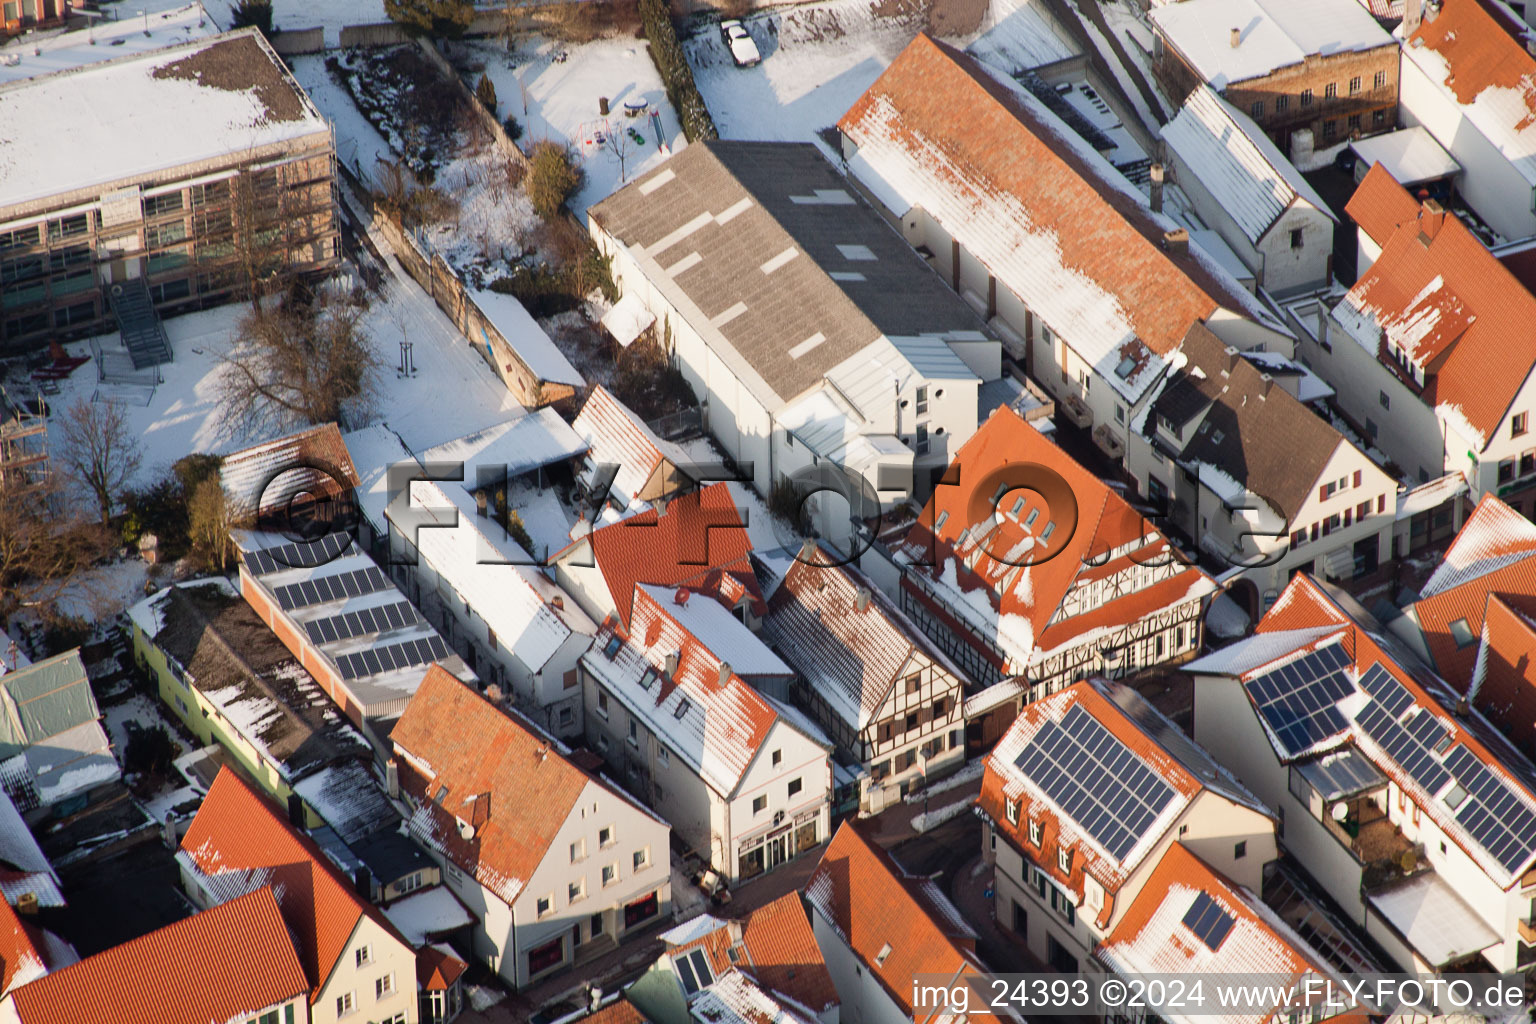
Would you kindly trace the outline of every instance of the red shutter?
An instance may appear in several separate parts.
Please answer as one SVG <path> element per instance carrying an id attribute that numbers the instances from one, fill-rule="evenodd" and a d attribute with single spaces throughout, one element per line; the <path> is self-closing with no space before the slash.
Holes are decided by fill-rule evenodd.
<path id="1" fill-rule="evenodd" d="M 1326 500 L 1328 496 L 1326 485 L 1319 487 L 1319 500 Z"/>

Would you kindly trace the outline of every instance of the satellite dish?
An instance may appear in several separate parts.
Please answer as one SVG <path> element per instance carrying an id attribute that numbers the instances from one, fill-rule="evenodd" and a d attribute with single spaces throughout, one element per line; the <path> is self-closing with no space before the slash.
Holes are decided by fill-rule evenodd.
<path id="1" fill-rule="evenodd" d="M 1339 801 L 1334 804 L 1331 810 L 1331 816 L 1337 822 L 1343 822 L 1347 817 L 1349 813 L 1348 805 L 1344 801 Z"/>

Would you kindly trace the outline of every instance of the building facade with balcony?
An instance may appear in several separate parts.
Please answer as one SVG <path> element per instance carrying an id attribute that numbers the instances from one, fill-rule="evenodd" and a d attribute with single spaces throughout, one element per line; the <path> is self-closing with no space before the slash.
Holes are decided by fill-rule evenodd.
<path id="1" fill-rule="evenodd" d="M 1401 969 L 1416 972 L 1512 971 L 1536 962 L 1531 906 L 1536 893 L 1536 769 L 1475 709 L 1459 703 L 1446 683 L 1349 596 L 1302 574 L 1296 578 L 1266 616 L 1255 636 L 1191 663 L 1195 684 L 1194 737 L 1281 816 L 1283 845 Z"/>
<path id="2" fill-rule="evenodd" d="M 330 127 L 259 32 L 247 29 L 0 86 L 0 119 L 7 127 L 5 152 L 0 155 L 0 350 L 32 349 L 52 339 L 111 330 L 113 288 L 142 289 L 162 314 L 219 304 L 275 275 L 327 272 L 339 263 L 339 237 L 334 194 L 334 141 Z"/>

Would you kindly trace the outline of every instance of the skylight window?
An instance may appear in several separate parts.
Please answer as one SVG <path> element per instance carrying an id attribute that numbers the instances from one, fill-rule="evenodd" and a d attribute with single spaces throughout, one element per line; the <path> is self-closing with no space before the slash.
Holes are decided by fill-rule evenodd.
<path id="1" fill-rule="evenodd" d="M 1023 523 L 1025 529 L 1032 528 L 1038 517 L 1040 510 L 1037 508 L 1031 510 L 1029 514 L 1025 519 Z"/>
<path id="2" fill-rule="evenodd" d="M 1218 445 L 1222 443 L 1225 435 L 1221 430 L 1215 430 L 1212 435 L 1212 443 Z"/>
<path id="3" fill-rule="evenodd" d="M 1464 648 L 1470 645 L 1475 639 L 1466 618 L 1460 618 L 1450 623 L 1449 628 L 1450 633 L 1458 648 Z"/>
<path id="4" fill-rule="evenodd" d="M 1115 373 L 1121 380 L 1128 379 L 1136 366 L 1136 362 L 1133 358 L 1126 356 L 1120 361 L 1115 370 Z"/>
<path id="5" fill-rule="evenodd" d="M 940 513 L 935 523 L 935 530 L 942 529 L 949 517 L 949 513 L 947 510 Z"/>
<path id="6" fill-rule="evenodd" d="M 844 258 L 851 261 L 873 261 L 878 259 L 869 247 L 859 244 L 840 244 L 836 246 Z"/>
<path id="7" fill-rule="evenodd" d="M 681 699 L 674 712 L 674 718 L 680 720 L 685 716 L 690 709 L 691 705 L 687 698 Z"/>
<path id="8" fill-rule="evenodd" d="M 1445 795 L 1443 799 L 1448 808 L 1454 811 L 1466 800 L 1468 793 L 1461 785 L 1458 784 L 1453 786 Z"/>
<path id="9" fill-rule="evenodd" d="M 615 658 L 623 642 L 621 637 L 616 634 L 611 636 L 605 645 L 604 650 L 604 656 L 610 660 Z"/>
<path id="10" fill-rule="evenodd" d="M 1041 542 L 1048 541 L 1054 532 L 1055 526 L 1054 521 L 1047 523 L 1041 535 Z"/>
<path id="11" fill-rule="evenodd" d="M 639 679 L 639 685 L 642 690 L 648 691 L 657 678 L 657 673 L 655 669 L 648 667 Z"/>
<path id="12" fill-rule="evenodd" d="M 886 961 L 893 950 L 893 948 L 890 943 L 885 943 L 881 948 L 876 957 L 876 966 L 883 966 Z"/>
<path id="13" fill-rule="evenodd" d="M 1018 496 L 1015 501 L 1010 513 L 1013 517 L 1017 518 L 1022 510 L 1026 499 L 1022 496 Z"/>

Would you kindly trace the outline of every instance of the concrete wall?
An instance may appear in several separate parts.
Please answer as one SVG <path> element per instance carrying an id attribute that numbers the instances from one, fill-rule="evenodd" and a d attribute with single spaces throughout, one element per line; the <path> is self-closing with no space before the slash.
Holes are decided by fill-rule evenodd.
<path id="1" fill-rule="evenodd" d="M 324 29 L 320 27 L 294 30 L 283 30 L 272 35 L 269 40 L 274 51 L 283 56 L 290 56 L 319 53 L 325 49 Z"/>

